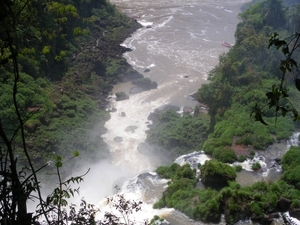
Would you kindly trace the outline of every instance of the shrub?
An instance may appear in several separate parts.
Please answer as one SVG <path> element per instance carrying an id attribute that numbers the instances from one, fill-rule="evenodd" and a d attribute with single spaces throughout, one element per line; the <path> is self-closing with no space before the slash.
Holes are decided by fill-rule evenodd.
<path id="1" fill-rule="evenodd" d="M 116 101 L 120 101 L 124 100 L 129 99 L 129 97 L 126 93 L 122 92 L 117 92 L 115 93 L 116 97 Z"/>
<path id="2" fill-rule="evenodd" d="M 164 201 L 161 199 L 153 205 L 154 210 L 155 209 L 159 209 L 165 207 Z"/>
<path id="3" fill-rule="evenodd" d="M 263 211 L 260 207 L 258 203 L 257 205 L 257 203 L 253 201 L 250 205 L 251 206 L 251 210 L 258 216 L 262 214 Z"/>
<path id="4" fill-rule="evenodd" d="M 198 116 L 200 114 L 200 110 L 198 106 L 195 106 L 194 111 L 194 116 Z"/>
<path id="5" fill-rule="evenodd" d="M 42 78 L 37 78 L 36 83 L 42 88 L 44 88 L 50 85 L 48 83 L 45 79 Z"/>
<path id="6" fill-rule="evenodd" d="M 299 165 L 294 168 L 292 168 L 284 172 L 282 176 L 282 180 L 286 181 L 289 184 L 293 185 L 298 188 L 300 188 L 300 165 Z"/>
<path id="7" fill-rule="evenodd" d="M 244 155 L 240 155 L 239 154 L 238 159 L 239 162 L 243 162 L 248 158 Z"/>
<path id="8" fill-rule="evenodd" d="M 202 149 L 202 145 L 207 136 L 208 125 L 208 121 L 200 115 L 196 117 L 193 117 L 189 115 L 184 115 L 182 118 L 174 109 L 170 109 L 160 114 L 152 116 L 154 121 L 152 127 L 147 133 L 147 137 L 146 141 L 151 144 L 157 145 L 161 148 L 166 150 L 175 158 L 180 155 L 195 151 Z"/>
<path id="9" fill-rule="evenodd" d="M 149 89 L 153 89 L 157 88 L 157 83 L 153 81 L 152 81 L 148 78 L 143 78 L 139 79 L 132 81 L 132 85 L 133 84 L 137 86 L 147 90 Z"/>
<path id="10" fill-rule="evenodd" d="M 297 166 L 300 165 L 300 147 L 296 147 L 292 146 L 288 151 L 282 158 L 281 163 L 284 170 L 288 170 Z"/>
<path id="11" fill-rule="evenodd" d="M 220 149 L 216 149 L 213 153 L 212 156 L 218 160 L 224 163 L 232 163 L 236 161 L 237 159 L 237 157 L 234 151 L 235 150 L 233 150 L 229 148 L 218 148 Z"/>
<path id="12" fill-rule="evenodd" d="M 202 181 L 205 185 L 217 187 L 224 186 L 228 184 L 228 181 L 234 181 L 236 177 L 236 173 L 235 169 L 228 165 L 215 160 L 210 160 L 205 162 L 205 164 L 201 166 L 201 177 Z"/>
<path id="13" fill-rule="evenodd" d="M 234 167 L 237 173 L 238 172 L 239 172 L 243 169 L 241 165 L 238 165 L 234 166 Z"/>
<path id="14" fill-rule="evenodd" d="M 250 134 L 246 134 L 237 139 L 236 144 L 247 145 L 245 146 L 249 145 L 253 145 L 253 136 Z"/>
<path id="15" fill-rule="evenodd" d="M 256 162 L 252 164 L 252 170 L 256 171 L 257 170 L 261 168 L 261 166 L 259 162 Z"/>
<path id="16" fill-rule="evenodd" d="M 67 110 L 65 111 L 67 112 L 65 112 L 68 117 L 70 118 L 74 118 L 76 114 L 75 110 L 69 109 Z"/>

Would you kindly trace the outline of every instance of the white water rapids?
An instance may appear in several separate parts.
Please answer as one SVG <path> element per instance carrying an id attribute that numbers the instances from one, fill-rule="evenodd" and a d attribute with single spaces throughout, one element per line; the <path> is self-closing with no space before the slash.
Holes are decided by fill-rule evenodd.
<path id="1" fill-rule="evenodd" d="M 141 154 L 138 150 L 138 146 L 145 141 L 147 126 L 150 122 L 147 118 L 151 112 L 164 105 L 171 104 L 179 107 L 188 106 L 193 107 L 198 104 L 190 96 L 206 81 L 209 71 L 217 65 L 219 55 L 229 50 L 220 44 L 223 40 L 234 45 L 234 34 L 238 21 L 237 16 L 240 11 L 240 6 L 247 0 L 229 0 L 223 1 L 209 0 L 111 0 L 122 11 L 138 20 L 144 27 L 138 30 L 122 44 L 134 50 L 123 55 L 131 65 L 145 76 L 158 83 L 157 89 L 133 95 L 129 94 L 129 89 L 133 87 L 131 83 L 122 83 L 115 86 L 111 98 L 111 107 L 117 110 L 110 113 L 111 119 L 104 124 L 108 132 L 102 136 L 109 147 L 113 160 L 112 162 L 100 162 L 94 167 L 85 181 L 88 185 L 81 188 L 81 196 L 87 196 L 86 200 L 96 203 L 101 207 L 102 212 L 108 210 L 105 205 L 105 197 L 113 195 L 115 191 L 115 185 L 122 187 L 122 193 L 126 193 L 126 197 L 138 200 L 142 199 L 145 203 L 140 213 L 135 215 L 135 221 L 149 220 L 156 214 L 165 217 L 174 225 L 204 224 L 205 223 L 192 221 L 182 214 L 171 209 L 157 210 L 152 210 L 152 204 L 161 196 L 167 181 L 158 179 L 156 175 L 151 172 L 166 161 L 163 156 L 157 155 L 152 156 Z M 127 93 L 130 99 L 116 102 L 114 93 L 120 91 Z M 203 153 L 198 160 L 204 161 L 209 158 Z M 135 127 L 130 132 L 127 127 Z M 148 68 L 151 72 L 143 72 Z M 244 221 L 243 224 L 252 224 Z M 224 220 L 219 224 L 225 224 Z"/>

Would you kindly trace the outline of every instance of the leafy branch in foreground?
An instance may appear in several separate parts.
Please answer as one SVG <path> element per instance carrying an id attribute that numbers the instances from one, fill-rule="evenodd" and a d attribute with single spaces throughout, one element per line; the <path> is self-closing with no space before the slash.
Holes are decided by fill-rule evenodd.
<path id="1" fill-rule="evenodd" d="M 299 112 L 295 108 L 293 104 L 289 101 L 288 96 L 289 98 L 288 89 L 284 86 L 288 79 L 289 81 L 291 75 L 298 91 L 300 91 L 299 66 L 297 62 L 294 58 L 297 49 L 299 51 L 300 43 L 300 33 L 296 33 L 292 35 L 284 40 L 280 39 L 277 33 L 274 33 L 269 40 L 269 44 L 268 48 L 275 46 L 277 50 L 280 48 L 286 59 L 281 60 L 280 65 L 280 69 L 282 73 L 281 77 L 280 84 L 272 86 L 271 91 L 267 92 L 266 94 L 268 101 L 267 105 L 261 108 L 256 104 L 250 115 L 257 121 L 261 122 L 262 124 L 267 125 L 263 118 L 264 114 L 263 109 L 268 106 L 269 109 L 274 108 L 276 113 L 275 117 L 277 122 L 278 113 L 281 113 L 281 117 L 285 117 L 287 113 L 292 113 L 294 121 L 299 121 L 300 119 Z"/>
<path id="2" fill-rule="evenodd" d="M 133 220 L 129 217 L 135 212 L 137 212 L 141 210 L 142 201 L 127 200 L 124 195 L 120 194 L 116 195 L 117 196 L 107 198 L 107 205 L 108 205 L 118 212 L 119 213 L 105 212 L 105 213 L 103 221 L 101 221 L 101 224 L 106 225 L 116 224 L 123 225 L 132 225 L 137 224 L 136 221 L 131 221 Z M 145 221 L 141 224 L 148 224 L 148 221 Z M 120 216 L 117 215 L 119 214 Z"/>

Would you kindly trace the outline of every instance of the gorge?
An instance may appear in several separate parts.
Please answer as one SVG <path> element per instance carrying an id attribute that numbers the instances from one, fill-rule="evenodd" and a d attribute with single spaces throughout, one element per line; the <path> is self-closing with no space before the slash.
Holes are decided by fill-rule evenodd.
<path id="1" fill-rule="evenodd" d="M 197 54 L 195 50 L 190 52 L 180 48 L 176 40 L 172 41 L 170 33 L 177 38 L 187 33 L 180 32 L 184 28 L 174 29 L 170 24 L 176 19 L 175 14 L 181 14 L 187 17 L 196 14 L 189 11 L 186 13 L 183 9 L 190 9 L 195 10 L 195 6 L 176 6 L 176 1 L 172 2 L 175 6 L 171 13 L 167 13 L 168 7 L 160 8 L 166 13 L 161 13 L 154 7 L 160 3 L 155 3 L 154 6 L 146 2 L 142 2 L 137 3 L 137 7 L 128 8 L 127 2 L 120 2 L 116 1 L 116 5 L 137 20 L 145 26 L 139 30 L 130 38 L 125 41 L 123 45 L 132 49 L 134 51 L 124 54 L 128 61 L 139 71 L 145 75 L 158 82 L 158 90 L 153 90 L 148 93 L 137 94 L 139 96 L 130 96 L 130 99 L 123 102 L 112 102 L 119 113 L 112 113 L 112 120 L 117 121 L 110 127 L 110 121 L 106 123 L 109 132 L 103 136 L 105 140 L 109 135 L 111 139 L 119 134 L 129 126 L 144 127 L 147 122 L 146 118 L 149 113 L 159 106 L 171 104 L 181 107 L 185 105 L 192 107 L 196 105 L 187 97 L 192 94 L 193 83 L 197 83 L 201 79 L 200 83 L 205 82 L 205 75 L 201 78 L 199 78 L 199 69 L 197 69 L 198 76 L 194 77 L 192 72 L 187 73 L 179 69 L 174 70 L 173 66 L 167 74 L 170 78 L 164 78 L 164 69 L 168 67 L 169 61 L 176 61 L 172 65 L 177 65 L 176 60 L 183 62 L 187 62 L 185 68 L 197 68 L 197 66 L 189 64 L 190 57 Z M 122 157 L 119 161 L 122 165 L 124 157 L 126 164 L 135 159 L 131 152 L 127 152 L 126 149 L 137 149 L 138 144 L 133 144 L 136 139 L 139 143 L 145 138 L 138 136 L 139 127 L 132 136 L 123 132 L 123 144 L 120 143 L 116 144 L 112 141 L 110 142 L 115 150 L 122 152 Z M 115 86 L 114 91 L 128 92 L 132 85 L 131 84 L 119 84 Z M 220 9 L 227 13 L 232 13 L 228 6 L 221 6 L 218 2 L 215 6 L 212 2 L 215 10 Z M 167 44 L 160 45 L 164 40 L 164 36 L 157 40 L 151 32 L 156 31 L 157 35 L 163 34 L 167 34 Z M 134 121 L 127 118 L 121 119 L 120 112 L 124 112 L 127 117 L 126 109 L 129 113 L 129 118 L 134 118 Z M 168 96 L 165 100 L 160 99 L 162 95 L 161 90 L 167 90 Z M 146 168 L 151 168 L 147 162 L 144 157 L 142 171 Z M 188 92 L 182 95 L 186 81 L 188 78 Z M 216 42 L 204 37 L 202 40 L 215 45 Z M 140 105 L 137 112 L 127 107 L 132 106 Z M 202 72 L 207 75 L 203 65 L 198 65 Z M 150 12 L 148 20 L 147 14 L 143 14 L 146 7 Z M 162 21 L 163 26 L 157 25 L 152 21 Z M 143 109 L 146 109 L 145 116 L 140 120 L 137 119 L 144 113 Z M 114 130 L 117 126 L 122 128 L 115 133 L 110 131 Z M 209 45 L 211 50 L 206 51 L 211 53 L 216 46 Z M 205 12 L 213 17 L 218 20 L 219 18 L 213 14 Z M 188 47 L 189 39 L 185 37 L 185 43 Z M 127 137 L 130 143 L 129 147 L 126 145 Z M 210 55 L 210 62 L 212 58 L 217 58 L 217 56 Z M 188 34 L 192 37 L 195 36 L 194 32 Z M 128 122 L 123 128 L 119 125 Z M 201 52 L 205 59 L 209 57 Z M 169 30 L 158 32 L 164 28 Z M 179 58 L 186 55 L 184 60 Z M 195 35 L 202 36 L 199 32 Z M 159 61 L 154 61 L 156 56 Z M 175 53 L 180 52 L 178 57 Z M 159 15 L 157 19 L 155 12 Z M 203 47 L 200 43 L 196 45 Z M 214 29 L 213 32 L 220 32 Z M 130 2 L 132 6 L 135 2 Z M 227 39 L 227 41 L 232 41 L 232 39 Z M 181 24 L 177 21 L 176 25 Z M 140 162 L 141 158 L 136 161 Z M 127 106 L 127 102 L 131 102 Z M 261 160 L 261 164 L 265 163 Z M 174 93 L 174 98 L 171 94 Z M 136 151 L 135 154 L 140 154 Z M 164 47 L 169 45 L 171 47 Z M 254 180 L 258 178 L 253 177 Z M 207 31 L 205 30 L 202 35 Z M 168 53 L 169 50 L 172 54 Z M 245 180 L 249 179 L 248 176 Z"/>
<path id="2" fill-rule="evenodd" d="M 17 1 L 12 8 L 9 1 L 4 2 L 7 7 L 0 25 L 3 29 L 1 43 L 1 104 L 0 117 L 5 122 L 0 124 L 1 149 L 6 149 L 9 157 L 1 157 L 1 192 L 9 194 L 0 199 L 1 219 L 22 220 L 21 215 L 26 213 L 26 194 L 17 194 L 16 189 L 28 193 L 38 190 L 39 181 L 43 191 L 59 187 L 44 202 L 39 195 L 40 207 L 54 207 L 49 212 L 57 213 L 59 222 L 61 217 L 61 207 L 66 201 L 77 202 L 69 199 L 74 192 L 68 182 L 78 182 L 83 177 L 73 177 L 74 173 L 84 174 L 89 171 L 80 185 L 80 193 L 86 201 L 98 205 L 103 213 L 107 210 L 106 197 L 122 193 L 128 198 L 144 202 L 143 209 L 131 215 L 136 223 L 142 223 L 156 215 L 166 218 L 171 224 L 202 224 L 213 223 L 228 224 L 257 222 L 262 224 L 279 223 L 291 218 L 281 213 L 288 211 L 298 218 L 299 199 L 298 160 L 298 148 L 294 147 L 281 159 L 287 149 L 286 141 L 297 128 L 297 111 L 299 107 L 295 100 L 298 94 L 292 79 L 287 81 L 287 88 L 279 89 L 293 102 L 291 111 L 286 104 L 277 106 L 276 116 L 270 107 L 275 105 L 276 81 L 280 74 L 277 69 L 282 53 L 274 48 L 267 49 L 270 35 L 278 31 L 283 37 L 290 28 L 297 29 L 297 7 L 286 8 L 278 0 L 253 1 L 250 8 L 240 14 L 240 7 L 246 2 L 241 0 L 229 0 L 225 2 L 210 0 L 201 1 L 191 0 L 156 1 L 114 0 L 112 6 L 107 0 L 74 1 L 67 3 L 62 1 L 38 2 L 27 2 L 22 9 L 26 9 L 19 18 L 18 7 L 24 3 Z M 37 179 L 33 167 L 50 169 Z M 214 187 L 209 176 L 223 180 L 222 187 Z M 25 166 L 18 175 L 15 157 Z M 270 86 L 273 92 L 267 92 L 268 102 L 264 99 L 265 93 Z M 8 25 L 17 18 L 13 31 Z M 15 216 L 17 206 L 24 211 Z M 231 49 L 222 46 L 224 42 L 231 44 Z M 203 173 L 203 182 L 199 181 L 200 169 Z M 296 50 L 293 56 L 299 62 L 299 56 Z M 297 143 L 298 137 L 296 133 L 291 139 Z M 14 54 L 14 46 L 18 46 L 18 54 Z M 265 102 L 269 107 L 259 108 Z M 71 175 L 71 180 L 61 183 Z M 30 27 L 23 21 L 30 21 Z M 119 14 L 118 9 L 127 15 Z M 210 158 L 217 159 L 207 163 Z M 276 39 L 274 43 L 283 43 Z M 264 125 L 254 120 L 269 124 Z M 52 180 L 53 174 L 58 179 Z"/>

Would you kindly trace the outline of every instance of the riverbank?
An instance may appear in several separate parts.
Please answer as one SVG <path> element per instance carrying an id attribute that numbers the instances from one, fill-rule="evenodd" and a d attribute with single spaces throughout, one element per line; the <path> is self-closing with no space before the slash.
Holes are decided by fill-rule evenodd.
<path id="1" fill-rule="evenodd" d="M 120 12 L 109 3 L 105 4 L 102 14 L 97 14 L 98 18 L 88 23 L 89 32 L 84 35 L 79 35 L 68 42 L 68 53 L 61 62 L 57 62 L 43 83 L 42 89 L 45 96 L 42 102 L 38 104 L 40 110 L 36 112 L 34 118 L 28 120 L 25 125 L 27 142 L 28 147 L 33 152 L 32 157 L 35 162 L 42 163 L 51 159 L 51 153 L 55 152 L 63 157 L 68 158 L 73 155 L 73 150 L 78 150 L 84 159 L 95 162 L 100 159 L 110 157 L 109 150 L 100 136 L 106 131 L 103 125 L 110 117 L 107 110 L 108 98 L 113 88 L 116 83 L 129 81 L 141 78 L 144 76 L 133 69 L 133 67 L 123 58 L 123 54 L 131 50 L 120 45 L 130 36 L 142 26 L 134 19 L 128 17 Z M 108 17 L 103 14 L 105 10 L 111 10 Z M 56 80 L 52 74 L 59 73 L 60 77 L 56 75 Z M 32 106 L 27 109 L 32 109 Z"/>

